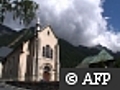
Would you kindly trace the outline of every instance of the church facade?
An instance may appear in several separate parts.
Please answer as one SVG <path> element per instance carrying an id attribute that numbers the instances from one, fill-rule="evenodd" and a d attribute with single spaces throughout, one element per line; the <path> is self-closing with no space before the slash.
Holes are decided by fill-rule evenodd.
<path id="1" fill-rule="evenodd" d="M 38 22 L 38 24 L 35 33 L 34 37 L 33 37 L 28 40 L 24 41 L 8 55 L 5 59 L 4 66 L 3 64 L 2 78 L 5 79 L 15 81 L 42 81 L 59 81 L 59 71 L 60 67 L 59 56 L 59 48 L 58 39 L 55 35 L 51 27 L 49 26 L 46 27 L 42 29 L 40 27 Z"/>

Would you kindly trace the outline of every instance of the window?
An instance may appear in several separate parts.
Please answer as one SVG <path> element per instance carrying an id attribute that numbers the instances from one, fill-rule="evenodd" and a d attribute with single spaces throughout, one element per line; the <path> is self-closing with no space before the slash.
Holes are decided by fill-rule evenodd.
<path id="1" fill-rule="evenodd" d="M 49 35 L 50 33 L 48 30 L 47 34 Z"/>
<path id="2" fill-rule="evenodd" d="M 45 47 L 43 47 L 43 56 L 45 56 Z"/>
<path id="3" fill-rule="evenodd" d="M 50 58 L 52 59 L 53 57 L 53 52 L 52 48 L 48 45 L 45 46 L 47 47 L 43 47 L 43 57 Z"/>
<path id="4" fill-rule="evenodd" d="M 9 69 L 9 74 L 12 74 L 12 69 Z"/>
<path id="5" fill-rule="evenodd" d="M 44 69 L 44 71 L 50 71 L 51 70 L 49 66 L 45 66 Z"/>
<path id="6" fill-rule="evenodd" d="M 15 57 L 13 55 L 12 59 L 15 60 Z"/>
<path id="7" fill-rule="evenodd" d="M 50 58 L 50 46 L 48 45 L 46 45 L 46 57 L 49 58 Z"/>
<path id="8" fill-rule="evenodd" d="M 52 60 L 53 56 L 53 50 L 51 48 L 50 53 L 50 57 Z"/>

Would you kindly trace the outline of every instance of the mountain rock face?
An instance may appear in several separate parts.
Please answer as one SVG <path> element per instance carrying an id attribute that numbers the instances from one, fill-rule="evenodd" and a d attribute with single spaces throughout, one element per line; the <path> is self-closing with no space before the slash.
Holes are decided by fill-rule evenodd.
<path id="1" fill-rule="evenodd" d="M 96 47 L 91 47 L 91 48 L 80 45 L 78 47 L 74 46 L 68 42 L 64 40 L 59 38 L 60 52 L 60 61 L 61 65 L 60 66 L 64 68 L 70 68 L 68 67 L 72 68 L 75 67 L 85 58 L 89 56 L 92 56 L 97 54 L 103 49 L 104 49 L 114 57 L 116 61 L 116 67 L 120 67 L 120 52 L 114 53 L 110 50 L 105 47 L 104 47 L 100 45 L 94 46 Z M 16 45 L 13 45 L 12 49 L 13 48 L 24 40 L 26 40 L 30 38 L 30 37 L 34 35 L 34 28 L 19 30 L 21 31 L 17 32 L 3 25 L 0 25 L 0 47 L 3 46 L 9 46 L 9 44 L 13 43 Z M 16 43 L 13 42 L 16 41 Z"/>

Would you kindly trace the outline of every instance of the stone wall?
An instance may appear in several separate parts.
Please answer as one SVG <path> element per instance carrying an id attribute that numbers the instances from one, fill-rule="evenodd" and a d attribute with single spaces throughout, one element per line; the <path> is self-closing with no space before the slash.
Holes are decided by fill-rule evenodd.
<path id="1" fill-rule="evenodd" d="M 15 82 L 7 82 L 5 83 L 13 86 L 16 86 L 20 88 L 23 88 L 33 90 L 59 90 L 59 82 L 17 82 L 13 81 Z"/>

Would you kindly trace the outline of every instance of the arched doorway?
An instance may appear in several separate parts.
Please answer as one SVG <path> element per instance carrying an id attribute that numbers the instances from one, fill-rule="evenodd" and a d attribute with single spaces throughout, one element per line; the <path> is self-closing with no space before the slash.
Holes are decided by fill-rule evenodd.
<path id="1" fill-rule="evenodd" d="M 49 82 L 51 78 L 51 72 L 50 74 L 51 68 L 49 66 L 45 66 L 43 72 L 43 80 L 47 82 Z"/>

